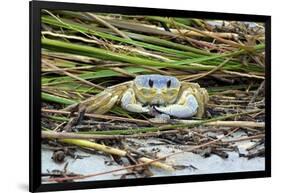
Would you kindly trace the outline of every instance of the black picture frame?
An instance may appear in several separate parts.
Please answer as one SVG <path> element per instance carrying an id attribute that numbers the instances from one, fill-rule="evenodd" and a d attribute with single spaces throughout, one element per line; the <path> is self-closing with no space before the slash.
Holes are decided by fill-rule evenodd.
<path id="1" fill-rule="evenodd" d="M 30 157 L 29 166 L 30 175 L 29 184 L 29 192 L 45 191 L 74 190 L 78 189 L 101 188 L 144 185 L 159 184 L 192 182 L 205 181 L 224 180 L 267 177 L 271 177 L 271 17 L 266 15 L 253 15 L 243 14 L 221 13 L 197 11 L 177 10 L 133 7 L 113 6 L 76 3 L 50 2 L 44 1 L 30 1 L 30 38 L 30 91 L 30 138 L 29 153 Z M 40 75 L 41 65 L 41 39 L 40 35 L 41 27 L 40 17 L 42 9 L 54 10 L 53 9 L 61 10 L 102 12 L 107 13 L 115 13 L 138 14 L 146 15 L 152 13 L 159 16 L 177 16 L 216 19 L 232 20 L 249 21 L 264 22 L 266 27 L 266 44 L 265 48 L 266 54 L 266 61 L 265 100 L 266 111 L 265 148 L 265 170 L 261 171 L 224 173 L 197 175 L 165 177 L 159 177 L 136 179 L 112 180 L 89 182 L 75 182 L 51 184 L 41 184 L 41 147 L 40 143 L 41 137 L 41 125 L 40 121 L 41 117 L 41 80 Z"/>

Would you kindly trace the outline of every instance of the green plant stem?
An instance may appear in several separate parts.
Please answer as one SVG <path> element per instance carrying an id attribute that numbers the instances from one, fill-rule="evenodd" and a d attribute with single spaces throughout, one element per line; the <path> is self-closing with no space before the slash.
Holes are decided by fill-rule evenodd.
<path id="1" fill-rule="evenodd" d="M 48 101 L 54 102 L 62 104 L 69 105 L 76 103 L 76 101 L 68 99 L 62 97 L 56 96 L 46 93 L 42 92 L 41 95 L 42 99 Z"/>
<path id="2" fill-rule="evenodd" d="M 188 46 L 175 43 L 169 41 L 154 37 L 127 32 L 123 32 L 131 38 L 143 41 L 145 42 L 143 42 L 127 39 L 116 36 L 111 35 L 100 31 L 96 31 L 97 28 L 87 26 L 87 27 L 81 24 L 78 24 L 66 19 L 62 19 L 63 23 L 56 20 L 56 19 L 49 17 L 43 16 L 42 18 L 42 22 L 56 26 L 74 30 L 79 30 L 85 33 L 87 33 L 112 40 L 130 44 L 132 45 L 139 46 L 159 51 L 164 51 L 168 53 L 174 53 L 184 55 L 190 55 L 189 53 L 185 52 L 179 51 L 178 52 L 172 49 L 169 49 L 158 46 L 153 45 L 155 44 L 147 43 L 143 43 L 146 42 L 151 42 L 159 44 L 157 45 L 162 45 L 167 47 L 176 48 L 178 49 L 203 55 L 213 55 L 205 51 Z M 192 53 L 191 54 L 191 55 L 195 56 Z"/>
<path id="3" fill-rule="evenodd" d="M 113 52 L 98 48 L 87 46 L 70 43 L 44 38 L 43 37 L 42 42 L 43 47 L 56 50 L 57 51 L 63 51 L 68 53 L 79 54 L 84 56 L 95 57 L 101 59 L 111 60 L 115 60 L 119 61 L 126 62 L 138 65 L 144 65 L 158 67 L 166 67 L 178 69 L 193 70 L 212 70 L 213 66 L 202 65 L 198 66 L 191 65 L 185 66 L 194 62 L 193 59 L 186 60 L 175 63 L 171 63 L 155 61 L 154 60 L 137 57 L 129 56 L 130 55 L 121 54 Z M 208 56 L 194 60 L 196 61 L 206 61 L 224 57 L 227 56 L 229 57 L 246 52 L 243 49 L 238 51 L 214 56 Z M 263 48 L 263 45 L 260 45 L 254 48 L 258 49 L 256 50 Z M 226 66 L 222 69 L 230 70 L 233 68 Z"/>

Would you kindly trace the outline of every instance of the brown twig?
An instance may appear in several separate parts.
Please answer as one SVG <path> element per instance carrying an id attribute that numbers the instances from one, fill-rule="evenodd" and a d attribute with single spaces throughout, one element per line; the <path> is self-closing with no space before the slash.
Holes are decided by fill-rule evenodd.
<path id="1" fill-rule="evenodd" d="M 237 142 L 250 140 L 255 139 L 260 139 L 265 137 L 265 134 L 261 134 L 257 135 L 248 137 L 242 137 L 238 139 L 235 139 L 223 141 L 223 143 L 232 143 Z"/>
<path id="2" fill-rule="evenodd" d="M 108 115 L 92 114 L 85 113 L 84 116 L 87 117 L 100 119 L 111 120 L 119 121 L 130 122 L 138 123 L 147 125 L 151 125 L 151 123 L 149 121 L 138 119 L 129 118 L 113 116 Z M 42 109 L 42 112 L 48 113 L 52 113 L 68 115 L 72 112 L 60 110 L 48 109 Z M 74 112 L 75 115 L 77 115 L 77 112 Z"/>
<path id="3" fill-rule="evenodd" d="M 118 139 L 133 138 L 137 138 L 142 137 L 142 134 L 128 135 L 109 135 L 91 134 L 81 134 L 73 132 L 62 132 L 46 131 L 42 131 L 41 137 L 44 138 L 64 139 L 101 139 Z M 144 137 L 151 136 L 149 135 L 145 135 Z"/>
<path id="4" fill-rule="evenodd" d="M 217 66 L 215 67 L 211 70 L 205 73 L 201 74 L 198 76 L 194 78 L 189 79 L 189 81 L 193 81 L 204 77 L 209 75 L 223 67 L 230 59 L 231 61 L 231 58 L 229 58 L 227 59 Z"/>
<path id="5" fill-rule="evenodd" d="M 250 74 L 245 73 L 237 72 L 227 70 L 223 70 L 221 71 L 228 74 L 237 75 L 242 77 L 253 78 L 260 79 L 264 80 L 266 78 L 264 76 L 260 76 L 252 74 L 248 73 Z"/>
<path id="6" fill-rule="evenodd" d="M 59 68 L 53 64 L 50 63 L 43 60 L 42 62 L 43 64 L 48 66 L 56 70 L 58 70 L 58 72 L 61 72 L 66 75 L 72 78 L 80 81 L 86 84 L 101 90 L 104 90 L 105 88 L 99 85 L 97 85 L 93 83 L 79 77 L 73 74 L 66 71 L 63 71 Z"/>
<path id="7" fill-rule="evenodd" d="M 245 121 L 215 121 L 211 122 L 203 123 L 203 125 L 208 126 L 225 127 L 242 127 L 259 128 L 263 128 L 265 127 L 265 123 L 263 122 Z M 179 120 L 180 123 L 189 124 L 200 122 L 201 121 L 193 120 Z"/>
<path id="8" fill-rule="evenodd" d="M 249 105 L 255 102 L 255 101 L 257 97 L 264 87 L 265 81 L 263 81 L 260 85 L 259 87 L 255 92 L 248 105 Z"/>
<path id="9" fill-rule="evenodd" d="M 84 134 L 73 132 L 64 132 L 46 131 L 42 131 L 41 136 L 43 138 L 66 139 L 64 138 L 69 139 L 120 139 L 137 138 L 156 137 L 160 136 L 164 134 L 169 134 L 190 132 L 190 129 L 184 129 L 182 130 L 172 130 L 164 131 L 152 132 L 135 134 L 127 135 L 113 135 L 93 134 Z M 203 130 L 201 130 L 197 128 L 196 129 L 201 132 Z"/>
<path id="10" fill-rule="evenodd" d="M 118 34 L 122 37 L 126 39 L 131 39 L 128 36 L 121 31 L 119 30 L 115 27 L 109 23 L 99 17 L 98 16 L 88 12 L 86 14 L 95 20 L 99 23 L 107 27 L 112 30 Z"/>

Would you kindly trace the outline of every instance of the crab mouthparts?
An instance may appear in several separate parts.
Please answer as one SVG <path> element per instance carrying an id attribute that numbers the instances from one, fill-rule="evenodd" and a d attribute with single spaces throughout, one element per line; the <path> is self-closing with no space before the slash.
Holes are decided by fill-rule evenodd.
<path id="1" fill-rule="evenodd" d="M 159 96 L 154 98 L 153 98 L 150 103 L 153 107 L 153 104 L 155 106 L 164 105 L 165 104 L 165 100 L 164 100 L 160 97 Z"/>

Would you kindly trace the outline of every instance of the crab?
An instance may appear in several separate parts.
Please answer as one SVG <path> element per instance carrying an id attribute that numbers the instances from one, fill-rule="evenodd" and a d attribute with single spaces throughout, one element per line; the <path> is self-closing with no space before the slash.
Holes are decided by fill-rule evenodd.
<path id="1" fill-rule="evenodd" d="M 167 76 L 156 74 L 149 75 L 137 75 L 134 80 L 115 85 L 107 88 L 98 94 L 78 104 L 69 106 L 66 110 L 69 110 L 75 106 L 79 109 L 84 109 L 86 113 L 104 114 L 112 109 L 114 105 L 119 105 L 124 109 L 130 112 L 141 113 L 146 113 L 156 118 L 168 118 L 172 117 L 179 118 L 189 118 L 194 116 L 200 118 L 203 116 L 205 107 L 209 99 L 207 90 L 200 87 L 198 83 L 181 82 L 176 78 L 172 76 Z"/>

